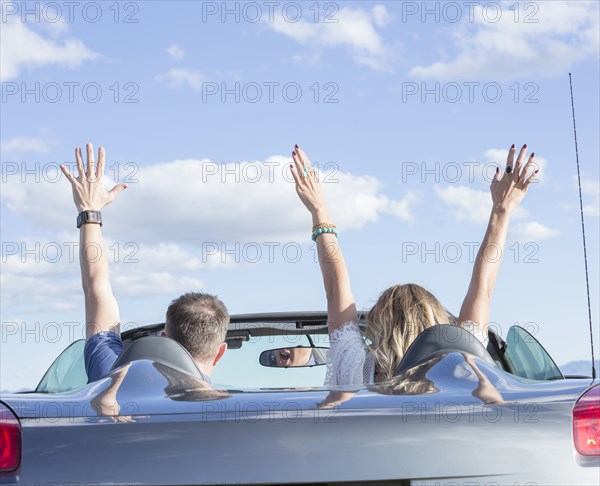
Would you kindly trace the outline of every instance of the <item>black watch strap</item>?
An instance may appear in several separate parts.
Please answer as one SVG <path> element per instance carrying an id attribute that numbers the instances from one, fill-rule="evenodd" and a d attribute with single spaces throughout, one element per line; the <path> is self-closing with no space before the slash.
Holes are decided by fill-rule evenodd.
<path id="1" fill-rule="evenodd" d="M 78 214 L 77 221 L 77 228 L 80 228 L 84 224 L 92 223 L 102 225 L 102 215 L 100 211 L 92 210 L 85 210 Z"/>

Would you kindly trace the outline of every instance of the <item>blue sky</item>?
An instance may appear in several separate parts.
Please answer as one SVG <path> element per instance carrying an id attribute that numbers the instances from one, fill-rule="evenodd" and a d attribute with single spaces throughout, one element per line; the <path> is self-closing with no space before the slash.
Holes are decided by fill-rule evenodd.
<path id="1" fill-rule="evenodd" d="M 285 168 L 294 143 L 300 144 L 326 177 L 326 192 L 351 273 L 353 288 L 359 307 L 367 310 L 388 285 L 412 281 L 428 287 L 451 311 L 458 312 L 469 281 L 473 249 L 482 238 L 489 210 L 488 180 L 510 145 L 528 143 L 542 165 L 541 178 L 513 218 L 508 247 L 493 300 L 492 319 L 503 334 L 516 322 L 532 330 L 559 364 L 589 358 L 589 340 L 568 74 L 573 73 L 593 312 L 598 331 L 599 129 L 599 12 L 597 2 L 499 2 L 500 9 L 486 2 L 472 8 L 461 4 L 410 2 L 319 2 L 277 2 L 272 13 L 268 2 L 139 2 L 83 2 L 72 9 L 60 2 L 2 2 L 1 45 L 2 267 L 0 389 L 32 388 L 55 357 L 82 329 L 83 303 L 77 259 L 71 256 L 78 236 L 69 185 L 56 174 L 59 163 L 73 163 L 73 148 L 89 142 L 107 147 L 107 177 L 129 182 L 129 189 L 104 211 L 104 234 L 110 249 L 113 286 L 126 327 L 163 321 L 168 302 L 182 292 L 201 289 L 220 295 L 232 313 L 324 309 L 324 294 L 310 239 L 310 217 L 298 200 Z"/>

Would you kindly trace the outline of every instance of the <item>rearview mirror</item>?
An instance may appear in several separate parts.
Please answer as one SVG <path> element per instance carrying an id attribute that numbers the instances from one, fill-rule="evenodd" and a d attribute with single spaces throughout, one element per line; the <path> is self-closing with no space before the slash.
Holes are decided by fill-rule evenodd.
<path id="1" fill-rule="evenodd" d="M 322 365 L 326 364 L 326 355 L 327 347 L 320 347 L 298 346 L 296 347 L 280 348 L 263 351 L 260 355 L 259 360 L 260 364 L 267 367 L 309 367 Z"/>

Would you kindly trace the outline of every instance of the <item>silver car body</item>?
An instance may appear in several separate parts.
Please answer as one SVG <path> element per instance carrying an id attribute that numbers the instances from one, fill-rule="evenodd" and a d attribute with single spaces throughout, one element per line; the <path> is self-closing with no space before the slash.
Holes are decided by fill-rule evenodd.
<path id="1" fill-rule="evenodd" d="M 572 412 L 575 401 L 595 382 L 590 379 L 567 379 L 536 382 L 516 377 L 479 358 L 469 359 L 481 374 L 479 378 L 463 352 L 449 352 L 421 364 L 420 379 L 428 382 L 416 392 L 407 385 L 406 376 L 400 375 L 386 383 L 360 388 L 224 389 L 214 384 L 217 395 L 204 382 L 149 360 L 133 361 L 116 391 L 121 415 L 129 420 L 116 422 L 96 412 L 92 401 L 113 384 L 119 368 L 103 379 L 72 392 L 53 394 L 5 394 L 0 398 L 19 418 L 22 428 L 22 462 L 17 472 L 0 474 L 0 483 L 25 485 L 84 484 L 196 485 L 201 484 L 339 484 L 349 482 L 368 484 L 390 481 L 404 485 L 599 484 L 600 471 L 598 458 L 584 458 L 575 452 L 572 435 Z M 501 402 L 487 404 L 476 394 L 483 375 L 501 396 Z M 337 403 L 328 408 L 322 404 L 329 399 Z"/>

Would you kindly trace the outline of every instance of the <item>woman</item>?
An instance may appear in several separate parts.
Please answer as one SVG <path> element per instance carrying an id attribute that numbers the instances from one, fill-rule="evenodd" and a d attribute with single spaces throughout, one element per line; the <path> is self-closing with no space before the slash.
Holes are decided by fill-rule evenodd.
<path id="1" fill-rule="evenodd" d="M 368 314 L 366 336 L 371 343 L 366 347 L 358 326 L 358 316 L 347 269 L 337 238 L 337 231 L 328 212 L 321 183 L 304 152 L 297 144 L 292 154 L 293 162 L 291 169 L 298 195 L 313 217 L 313 239 L 316 243 L 327 297 L 328 325 L 331 346 L 329 355 L 326 385 L 354 385 L 378 382 L 392 377 L 409 345 L 421 331 L 436 324 L 456 322 L 446 309 L 430 292 L 415 284 L 395 285 L 384 291 Z M 523 199 L 530 184 L 537 178 L 538 169 L 533 172 L 535 153 L 523 164 L 528 146 L 522 146 L 515 163 L 515 144 L 509 150 L 505 173 L 501 176 L 499 166 L 491 185 L 493 206 L 485 235 L 475 260 L 471 281 L 457 321 L 476 336 L 486 346 L 487 342 L 490 303 L 503 252 L 511 214 Z"/>

